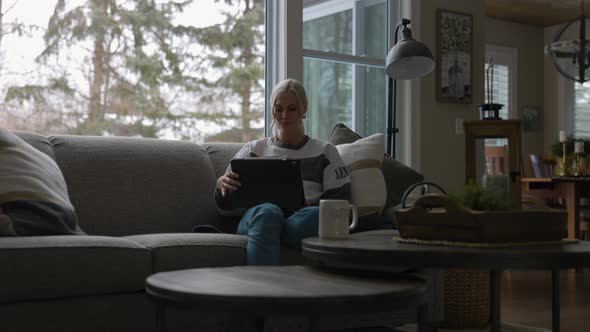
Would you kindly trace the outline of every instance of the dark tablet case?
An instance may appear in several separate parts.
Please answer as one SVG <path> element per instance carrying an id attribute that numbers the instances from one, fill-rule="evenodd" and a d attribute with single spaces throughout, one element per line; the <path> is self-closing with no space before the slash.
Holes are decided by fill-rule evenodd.
<path id="1" fill-rule="evenodd" d="M 300 165 L 300 160 L 282 159 L 252 158 L 247 158 L 243 159 L 235 159 L 231 161 L 231 165 L 232 171 L 239 174 L 239 180 L 242 186 L 237 190 L 231 193 L 232 208 L 248 208 L 263 203 L 272 203 L 284 209 L 298 209 L 304 206 L 305 200 Z"/>

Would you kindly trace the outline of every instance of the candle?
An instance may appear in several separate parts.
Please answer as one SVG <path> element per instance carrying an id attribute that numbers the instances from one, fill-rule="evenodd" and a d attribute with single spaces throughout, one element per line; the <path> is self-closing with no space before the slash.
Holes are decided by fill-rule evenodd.
<path id="1" fill-rule="evenodd" d="M 584 142 L 580 141 L 576 141 L 574 147 L 575 148 L 574 151 L 576 153 L 583 153 L 584 151 Z"/>
<path id="2" fill-rule="evenodd" d="M 562 131 L 559 131 L 559 140 L 562 144 L 563 143 L 567 141 L 567 136 L 565 131 L 564 130 L 560 130 Z"/>

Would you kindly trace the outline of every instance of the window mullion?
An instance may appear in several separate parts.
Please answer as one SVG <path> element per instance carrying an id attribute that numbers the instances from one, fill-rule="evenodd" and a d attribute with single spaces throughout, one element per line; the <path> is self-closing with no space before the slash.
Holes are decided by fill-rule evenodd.
<path id="1" fill-rule="evenodd" d="M 337 52 L 329 52 L 314 50 L 307 49 L 303 49 L 303 55 L 305 58 L 309 58 L 322 60 L 326 60 L 336 62 L 340 62 L 350 64 L 356 64 L 370 67 L 385 68 L 385 59 L 374 58 L 365 56 L 359 56 L 336 53 Z"/>

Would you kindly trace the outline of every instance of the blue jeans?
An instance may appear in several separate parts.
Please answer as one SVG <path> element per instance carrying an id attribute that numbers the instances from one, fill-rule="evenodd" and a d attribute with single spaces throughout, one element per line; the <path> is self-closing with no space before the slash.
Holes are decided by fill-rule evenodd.
<path id="1" fill-rule="evenodd" d="M 299 248 L 301 245 L 301 240 L 306 237 L 317 236 L 318 232 L 319 209 L 317 206 L 305 207 L 286 218 L 281 208 L 271 203 L 265 203 L 253 207 L 247 210 L 243 216 L 238 226 L 237 234 L 244 235 L 248 235 L 247 252 L 247 261 L 248 265 L 276 265 L 279 263 L 280 251 L 280 244 L 283 243 L 287 246 L 293 248 Z"/>

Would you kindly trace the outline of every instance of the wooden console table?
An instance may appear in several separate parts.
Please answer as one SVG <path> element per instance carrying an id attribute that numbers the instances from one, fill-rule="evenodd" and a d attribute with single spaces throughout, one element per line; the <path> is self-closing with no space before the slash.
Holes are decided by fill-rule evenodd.
<path id="1" fill-rule="evenodd" d="M 526 192 L 538 197 L 561 197 L 565 200 L 568 216 L 567 227 L 568 239 L 574 239 L 579 238 L 580 232 L 580 197 L 590 197 L 590 177 L 554 177 L 550 178 L 521 178 L 521 189 Z"/>

